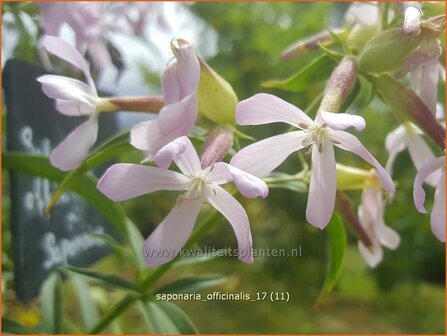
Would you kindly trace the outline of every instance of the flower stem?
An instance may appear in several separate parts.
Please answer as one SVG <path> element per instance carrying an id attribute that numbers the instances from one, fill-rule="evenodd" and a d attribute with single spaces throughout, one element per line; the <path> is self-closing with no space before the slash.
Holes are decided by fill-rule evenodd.
<path id="1" fill-rule="evenodd" d="M 103 101 L 98 107 L 99 110 L 105 112 L 125 111 L 142 112 L 147 112 L 158 113 L 164 106 L 164 98 L 161 96 L 145 96 L 141 97 L 111 97 L 103 98 Z"/>

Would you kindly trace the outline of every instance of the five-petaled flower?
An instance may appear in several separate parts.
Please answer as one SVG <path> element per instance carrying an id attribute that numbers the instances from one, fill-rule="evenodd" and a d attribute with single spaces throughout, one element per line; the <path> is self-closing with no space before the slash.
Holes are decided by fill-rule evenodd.
<path id="1" fill-rule="evenodd" d="M 343 130 L 349 127 L 353 127 L 360 131 L 366 126 L 363 117 L 341 113 L 334 113 L 319 111 L 314 121 L 305 113 L 298 108 L 273 95 L 265 94 L 259 94 L 239 103 L 236 112 L 236 120 L 241 125 L 255 125 L 279 122 L 284 122 L 296 127 L 300 130 L 268 138 L 248 146 L 239 151 L 232 159 L 230 164 L 254 175 L 260 177 L 267 175 L 277 167 L 292 153 L 301 149 L 305 149 L 312 154 L 312 169 L 306 215 L 308 222 L 321 229 L 327 225 L 334 211 L 336 188 L 336 164 L 333 146 L 355 153 L 374 166 L 386 191 L 394 192 L 394 184 L 390 176 L 354 135 Z"/>
<path id="2" fill-rule="evenodd" d="M 432 232 L 441 242 L 445 242 L 445 164 L 445 156 L 436 158 L 424 165 L 418 172 L 414 181 L 413 194 L 415 205 L 418 211 L 422 213 L 427 213 L 427 212 L 424 206 L 425 198 L 425 192 L 422 185 L 429 175 L 436 171 L 440 171 L 440 176 L 436 186 L 433 206 L 430 219 Z"/>
<path id="3" fill-rule="evenodd" d="M 42 85 L 43 92 L 49 97 L 55 99 L 56 109 L 61 113 L 68 116 L 89 116 L 88 120 L 69 134 L 51 153 L 50 160 L 53 165 L 64 171 L 71 170 L 78 166 L 88 155 L 90 149 L 96 141 L 98 130 L 98 114 L 104 99 L 99 97 L 87 63 L 80 53 L 72 46 L 61 38 L 46 36 L 43 41 L 43 45 L 48 52 L 55 55 L 71 64 L 82 71 L 85 77 L 87 84 L 79 80 L 57 75 L 45 75 L 41 76 L 37 79 Z"/>
<path id="4" fill-rule="evenodd" d="M 156 167 L 134 164 L 116 164 L 110 167 L 98 183 L 98 189 L 111 199 L 115 201 L 121 201 L 159 190 L 177 190 L 185 192 L 178 198 L 175 206 L 144 243 L 143 254 L 147 264 L 152 267 L 168 262 L 176 256 L 184 245 L 193 228 L 202 204 L 208 203 L 225 216 L 234 229 L 238 243 L 239 259 L 247 263 L 253 262 L 251 233 L 247 214 L 239 202 L 220 185 L 233 181 L 244 196 L 253 198 L 259 196 L 266 197 L 268 193 L 268 187 L 262 180 L 224 162 L 219 162 L 202 169 L 199 158 L 190 140 L 185 136 L 177 139 L 162 148 L 154 159 L 160 167 Z M 182 173 L 167 169 L 170 165 L 173 159 Z"/>
<path id="5" fill-rule="evenodd" d="M 146 160 L 152 161 L 159 150 L 170 142 L 179 137 L 187 135 L 197 120 L 198 111 L 197 90 L 200 78 L 200 67 L 196 52 L 191 44 L 181 39 L 175 39 L 171 44 L 171 48 L 177 59 L 177 63 L 169 66 L 164 72 L 162 81 L 165 106 L 160 112 L 158 119 L 146 121 L 138 124 L 131 130 L 131 144 L 146 153 Z"/>
<path id="6" fill-rule="evenodd" d="M 391 249 L 396 249 L 400 242 L 400 237 L 397 232 L 386 225 L 384 221 L 384 217 L 385 203 L 383 199 L 382 191 L 380 188 L 368 187 L 363 190 L 361 200 L 361 204 L 358 209 L 358 216 L 360 224 L 362 225 L 371 241 L 371 246 L 367 247 L 362 241 L 358 240 L 358 248 L 360 253 L 363 257 L 370 267 L 374 267 L 382 261 L 383 257 L 383 251 L 382 246 Z"/>

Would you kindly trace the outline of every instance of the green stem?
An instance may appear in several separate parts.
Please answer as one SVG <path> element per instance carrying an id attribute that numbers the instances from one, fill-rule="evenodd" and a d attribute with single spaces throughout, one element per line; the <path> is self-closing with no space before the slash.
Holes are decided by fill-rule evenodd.
<path id="1" fill-rule="evenodd" d="M 117 317 L 129 308 L 139 297 L 128 295 L 118 302 L 102 320 L 98 322 L 98 324 L 90 330 L 88 334 L 98 334 L 112 322 Z M 214 210 L 193 233 L 188 241 L 185 245 L 185 248 L 189 248 L 202 238 L 208 231 L 218 218 L 220 214 Z M 173 260 L 159 267 L 146 278 L 141 284 L 141 288 L 143 291 L 147 290 L 171 268 L 174 264 L 176 260 L 180 258 L 178 254 Z"/>

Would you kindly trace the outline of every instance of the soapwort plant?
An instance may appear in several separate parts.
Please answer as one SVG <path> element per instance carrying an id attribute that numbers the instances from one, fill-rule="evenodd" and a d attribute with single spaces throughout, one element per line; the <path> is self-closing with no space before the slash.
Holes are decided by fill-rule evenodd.
<path id="1" fill-rule="evenodd" d="M 114 223 L 124 240 L 120 243 L 112 238 L 98 235 L 135 268 L 133 281 L 118 274 L 108 275 L 95 270 L 65 266 L 44 285 L 44 293 L 60 291 L 61 274 L 78 279 L 80 275 L 125 292 L 101 317 L 86 321 L 85 332 L 95 334 L 105 330 L 128 309 L 137 306 L 148 321 L 158 319 L 164 323 L 147 323 L 154 332 L 193 333 L 197 330 L 180 308 L 170 303 L 153 302 L 153 294 L 171 290 L 188 290 L 188 285 L 199 289 L 220 283 L 223 279 L 210 276 L 181 279 L 160 287 L 158 280 L 172 268 L 187 263 L 203 262 L 199 257 L 186 260 L 178 255 L 181 250 L 199 242 L 221 216 L 227 219 L 236 235 L 240 261 L 256 264 L 251 252 L 254 247 L 250 227 L 256 225 L 239 201 L 240 195 L 247 198 L 263 197 L 269 203 L 268 188 L 293 189 L 294 183 L 301 182 L 308 197 L 305 215 L 308 223 L 322 230 L 328 230 L 329 263 L 336 266 L 329 269 L 322 293 L 327 296 L 341 274 L 346 238 L 346 226 L 357 240 L 359 252 L 372 269 L 384 259 L 383 247 L 397 250 L 401 241 L 398 229 L 385 222 L 387 208 L 393 207 L 392 195 L 409 190 L 401 190 L 392 168 L 401 151 L 407 148 L 414 163 L 414 202 L 418 212 L 427 213 L 424 203 L 426 190 L 436 187 L 430 219 L 434 245 L 445 242 L 445 127 L 436 117 L 439 80 L 445 81 L 445 74 L 439 58 L 444 52 L 440 40 L 444 33 L 445 15 L 441 12 L 429 16 L 424 13 L 426 3 L 406 2 L 393 4 L 366 2 L 353 4 L 346 13 L 343 29 L 329 29 L 303 40 L 296 41 L 282 53 L 285 61 L 315 55 L 314 59 L 294 75 L 283 80 L 267 80 L 253 97 L 238 97 L 231 85 L 200 56 L 200 50 L 181 37 L 174 39 L 170 45 L 174 58 L 162 74 L 163 96 L 133 97 L 99 97 L 87 62 L 80 50 L 58 37 L 46 36 L 41 40 L 45 50 L 81 70 L 87 83 L 67 76 L 47 75 L 38 78 L 44 93 L 53 99 L 57 110 L 67 116 L 87 116 L 87 120 L 52 151 L 48 163 L 65 172 L 47 209 L 48 215 L 59 197 L 86 176 L 96 181 L 102 203 L 94 205 Z M 118 202 L 153 192 L 162 193 L 164 189 L 182 192 L 146 241 Z M 362 113 L 373 100 L 381 101 L 395 118 L 397 129 L 383 138 L 382 149 L 368 148 L 353 134 L 369 128 L 368 117 Z M 156 118 L 147 120 L 95 147 L 98 128 L 98 114 L 117 111 L 157 112 Z M 303 91 L 318 82 L 324 82 L 324 90 L 310 107 L 292 105 L 281 97 L 281 91 Z M 279 123 L 292 126 L 287 132 L 256 141 L 240 126 Z M 48 3 L 42 6 L 42 24 L 46 32 L 56 34 L 59 22 L 52 22 L 51 10 L 64 13 L 56 19 L 73 23 L 75 13 Z M 140 153 L 140 162 L 122 162 L 112 165 L 97 182 L 90 172 L 92 168 L 128 152 Z M 337 148 L 356 154 L 367 162 L 350 167 L 339 160 Z M 291 176 L 281 171 L 282 163 L 297 154 L 302 163 Z M 54 312 L 46 332 L 63 332 Z M 86 44 L 88 53 L 96 46 L 91 40 L 79 39 L 77 45 Z M 197 220 L 203 204 L 211 205 L 204 220 Z M 375 159 L 383 151 L 390 153 L 388 163 Z M 366 99 L 360 97 L 365 91 L 359 88 L 370 88 Z M 77 26 L 77 35 L 82 36 L 84 26 Z M 89 23 L 99 24 L 97 14 Z M 45 171 L 34 173 L 51 178 Z M 32 165 L 32 157 L 23 157 Z M 276 88 L 275 96 L 267 91 Z M 173 254 L 162 254 L 171 249 Z M 326 234 L 317 230 L 316 235 Z"/>

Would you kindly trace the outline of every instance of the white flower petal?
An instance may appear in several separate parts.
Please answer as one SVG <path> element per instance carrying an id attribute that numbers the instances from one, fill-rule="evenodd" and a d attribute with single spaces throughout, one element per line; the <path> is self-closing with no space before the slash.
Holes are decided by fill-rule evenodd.
<path id="1" fill-rule="evenodd" d="M 200 160 L 194 147 L 188 137 L 184 136 L 176 139 L 165 146 L 161 148 L 155 157 L 154 160 L 160 167 L 164 168 L 168 168 L 173 160 L 184 174 L 194 176 L 199 176 L 202 170 L 201 167 Z"/>
<path id="2" fill-rule="evenodd" d="M 396 156 L 405 149 L 406 145 L 405 144 L 405 128 L 401 125 L 389 133 L 388 134 L 385 140 L 385 147 L 389 154 L 388 160 L 385 167 L 386 171 L 388 171 L 391 176 L 393 175 L 393 166 Z"/>
<path id="3" fill-rule="evenodd" d="M 423 213 L 427 213 L 427 212 L 424 206 L 425 198 L 425 192 L 422 186 L 423 183 L 429 175 L 438 169 L 445 165 L 445 157 L 439 157 L 424 165 L 418 172 L 415 177 L 413 188 L 413 196 L 416 208 L 419 212 Z"/>
<path id="4" fill-rule="evenodd" d="M 318 147 L 315 143 L 312 147 L 312 167 L 307 206 L 306 211 L 306 218 L 309 223 L 321 229 L 325 228 L 329 221 L 333 213 L 335 205 L 336 189 L 336 165 L 334 151 L 332 143 L 325 136 L 322 151 L 321 153 Z"/>
<path id="5" fill-rule="evenodd" d="M 196 199 L 190 200 L 181 198 L 181 199 L 162 222 L 158 226 L 146 240 L 143 246 L 143 256 L 147 264 L 152 267 L 166 263 L 175 258 L 185 244 L 192 231 L 201 207 L 202 199 Z"/>
<path id="6" fill-rule="evenodd" d="M 378 244 L 374 244 L 369 248 L 367 248 L 360 240 L 358 243 L 358 248 L 360 253 L 363 257 L 369 266 L 369 267 L 373 268 L 375 267 L 382 261 L 383 257 L 383 252 L 382 247 Z"/>
<path id="7" fill-rule="evenodd" d="M 83 71 L 84 74 L 89 85 L 96 94 L 96 88 L 92 78 L 90 74 L 89 67 L 87 63 L 79 51 L 67 42 L 62 39 L 56 37 L 50 36 L 46 36 L 43 41 L 43 45 L 47 51 L 66 61 L 74 66 L 79 69 Z"/>
<path id="8" fill-rule="evenodd" d="M 239 125 L 257 125 L 278 122 L 284 122 L 299 128 L 304 128 L 301 126 L 309 126 L 313 124 L 312 119 L 304 112 L 295 106 L 273 95 L 261 93 L 238 103 L 236 110 L 236 120 Z"/>
<path id="9" fill-rule="evenodd" d="M 333 141 L 336 146 L 342 149 L 352 152 L 361 157 L 368 162 L 373 165 L 376 169 L 383 186 L 386 191 L 390 192 L 394 192 L 395 190 L 394 184 L 389 174 L 371 154 L 367 150 L 355 136 L 347 132 L 343 131 L 331 131 L 329 134 L 330 139 Z"/>
<path id="10" fill-rule="evenodd" d="M 50 75 L 43 75 L 36 79 L 42 84 L 42 91 L 49 97 L 54 99 L 69 100 L 81 102 L 87 106 L 89 106 L 93 112 L 95 108 L 95 104 L 97 97 L 88 85 L 78 80 L 62 76 Z"/>
<path id="11" fill-rule="evenodd" d="M 190 182 L 190 178 L 176 172 L 165 169 L 135 164 L 116 164 L 110 167 L 100 179 L 97 186 L 101 192 L 114 201 L 122 201 L 143 195 L 152 192 L 160 190 L 186 190 Z"/>
<path id="12" fill-rule="evenodd" d="M 68 135 L 50 154 L 50 161 L 52 165 L 64 171 L 68 171 L 77 167 L 88 155 L 91 148 L 94 144 L 96 142 L 98 130 L 98 123 L 96 117 L 90 117 L 89 120 L 82 124 Z"/>
<path id="13" fill-rule="evenodd" d="M 244 209 L 238 201 L 220 186 L 212 184 L 210 187 L 206 188 L 206 195 L 208 202 L 226 218 L 232 226 L 236 236 L 238 244 L 239 258 L 242 261 L 246 263 L 253 263 L 252 239 L 248 216 L 247 215 Z"/>
<path id="14" fill-rule="evenodd" d="M 435 236 L 442 242 L 446 242 L 445 230 L 446 222 L 445 211 L 446 213 L 445 204 L 445 192 L 446 194 L 445 185 L 445 171 L 443 171 L 435 191 L 433 208 L 431 214 L 431 219 L 430 217 L 432 231 Z"/>
<path id="15" fill-rule="evenodd" d="M 405 139 L 410 156 L 415 166 L 418 171 L 426 164 L 436 158 L 432 151 L 428 146 L 423 139 L 421 135 L 415 133 L 410 130 L 406 131 L 406 137 Z M 428 176 L 425 181 L 431 186 L 435 186 L 439 180 L 441 172 L 437 170 Z"/>
<path id="16" fill-rule="evenodd" d="M 302 143 L 307 135 L 302 131 L 296 131 L 271 137 L 252 144 L 244 148 L 234 155 L 230 162 L 231 165 L 258 177 L 264 177 L 281 164 L 290 154 L 303 148 L 304 147 Z"/>
<path id="17" fill-rule="evenodd" d="M 323 123 L 325 123 L 331 128 L 335 130 L 345 130 L 346 128 L 353 127 L 358 131 L 362 131 L 366 125 L 365 121 L 363 117 L 357 115 L 353 115 L 345 113 L 335 113 L 323 111 L 319 111 L 319 115 Z"/>

